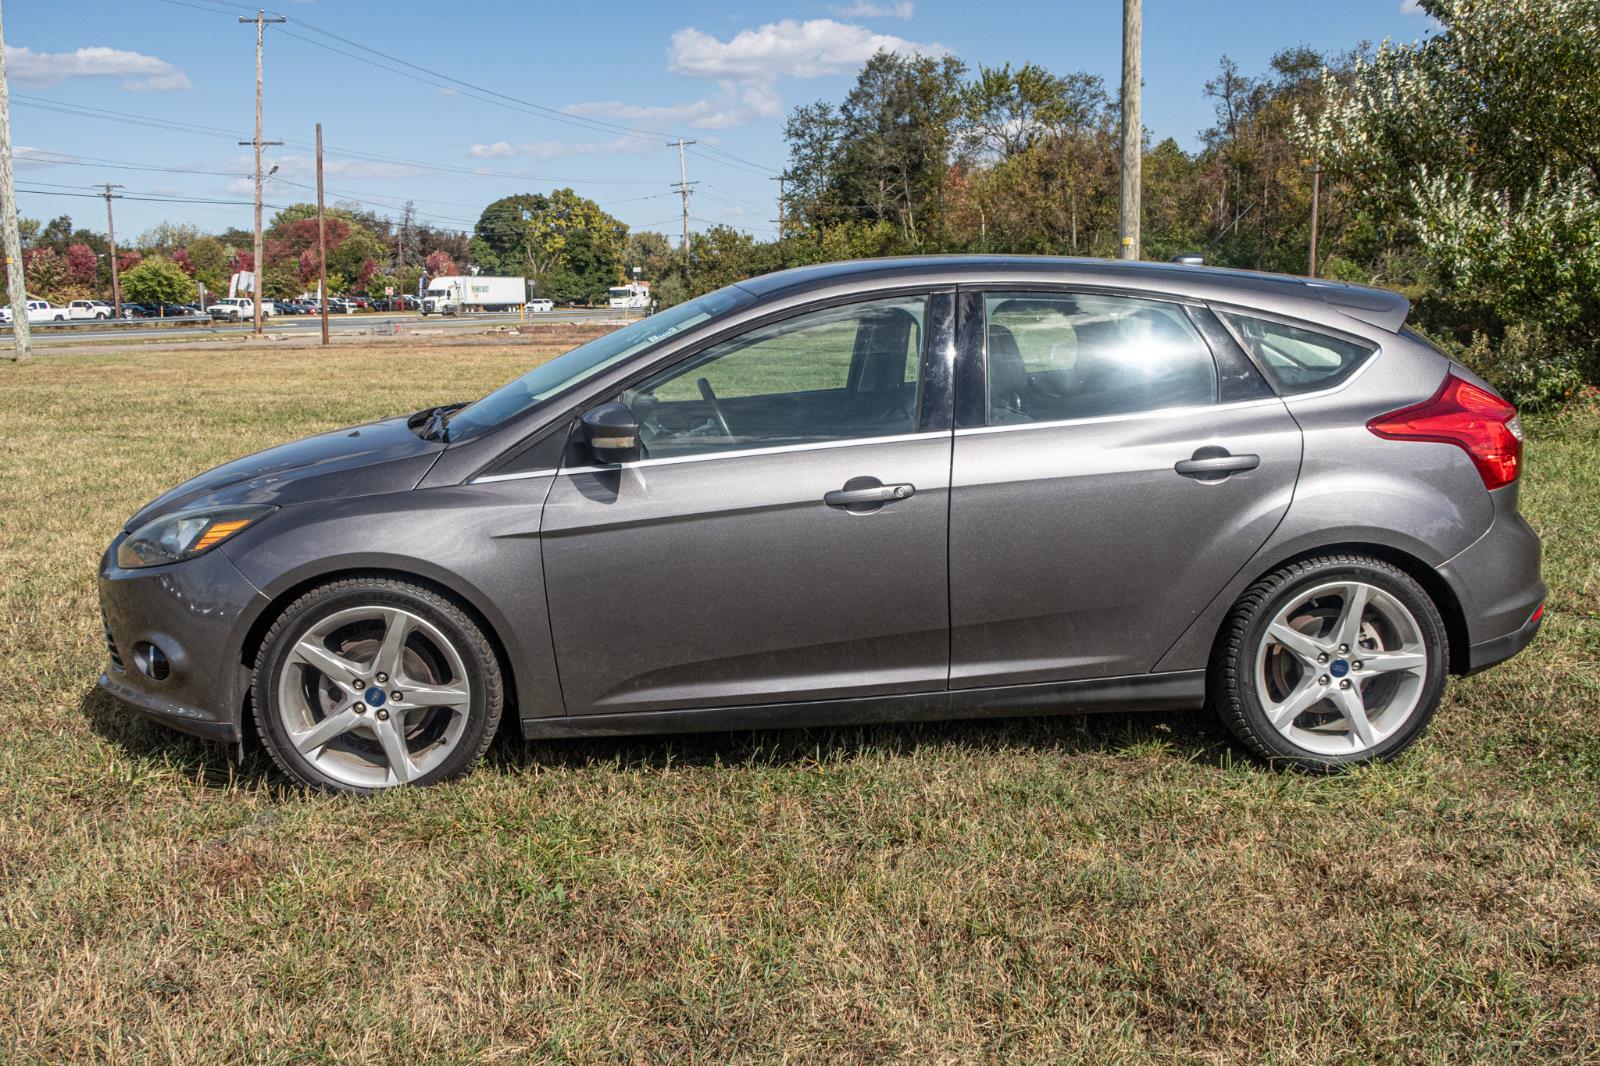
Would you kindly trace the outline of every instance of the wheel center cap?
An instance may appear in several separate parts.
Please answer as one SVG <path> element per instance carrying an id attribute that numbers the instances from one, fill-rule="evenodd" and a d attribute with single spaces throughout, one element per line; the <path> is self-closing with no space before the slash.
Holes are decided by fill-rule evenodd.
<path id="1" fill-rule="evenodd" d="M 384 704 L 387 700 L 387 696 L 383 689 L 374 686 L 368 688 L 363 695 L 365 702 L 372 707 L 378 707 Z"/>
<path id="2" fill-rule="evenodd" d="M 1329 667 L 1329 673 L 1333 676 L 1339 678 L 1346 676 L 1350 670 L 1350 666 L 1347 660 L 1340 658 L 1333 661 Z"/>

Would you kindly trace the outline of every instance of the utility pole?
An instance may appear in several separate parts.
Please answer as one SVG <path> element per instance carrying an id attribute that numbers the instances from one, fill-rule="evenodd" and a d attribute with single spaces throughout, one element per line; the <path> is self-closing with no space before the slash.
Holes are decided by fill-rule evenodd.
<path id="1" fill-rule="evenodd" d="M 255 177 L 253 271 L 252 294 L 254 335 L 262 334 L 262 294 L 264 273 L 263 254 L 263 187 L 262 150 L 265 145 L 283 142 L 263 142 L 263 60 L 264 26 L 269 23 L 285 23 L 286 17 L 266 17 L 264 11 L 259 9 L 256 17 L 239 16 L 239 23 L 254 23 L 257 31 L 256 44 L 256 92 L 255 135 L 250 144 L 254 146 Z"/>
<path id="2" fill-rule="evenodd" d="M 329 346 L 329 315 L 326 291 L 326 251 L 324 209 L 323 168 L 323 148 L 322 127 L 320 121 L 316 126 L 317 225 L 318 241 L 319 285 L 319 299 L 322 345 Z"/>
<path id="3" fill-rule="evenodd" d="M 1121 258 L 1132 260 L 1141 259 L 1141 165 L 1142 161 L 1141 68 L 1142 0 L 1123 0 L 1123 45 L 1121 111 Z"/>
<path id="4" fill-rule="evenodd" d="M 3 30 L 0 30 L 0 200 L 0 228 L 3 232 L 6 279 L 11 298 L 14 347 L 13 358 L 17 363 L 29 358 L 30 331 L 27 315 L 27 299 L 25 271 L 21 253 L 13 178 L 9 107 L 9 91 L 4 62 Z"/>
<path id="5" fill-rule="evenodd" d="M 686 275 L 690 270 L 689 213 L 689 203 L 691 187 L 694 183 L 688 183 L 686 175 L 685 146 L 698 143 L 680 138 L 673 142 L 667 142 L 669 148 L 676 143 L 680 160 L 680 181 L 674 188 L 680 193 L 682 202 L 682 250 Z"/>
<path id="6" fill-rule="evenodd" d="M 1316 278 L 1318 257 L 1318 237 L 1320 202 L 1320 160 L 1313 160 L 1313 180 L 1309 245 L 1308 277 Z"/>
<path id="7" fill-rule="evenodd" d="M 777 216 L 774 221 L 777 227 L 778 237 L 781 242 L 785 235 L 785 204 L 784 187 L 786 180 L 786 175 L 778 175 L 772 179 L 778 183 Z"/>
<path id="8" fill-rule="evenodd" d="M 113 193 L 114 189 L 123 188 L 123 185 L 106 182 L 95 187 L 103 190 L 101 194 L 106 201 L 107 207 L 109 259 L 112 287 L 114 313 L 117 320 L 121 320 L 122 312 L 120 300 L 120 284 L 114 228 L 112 201 L 120 197 Z"/>

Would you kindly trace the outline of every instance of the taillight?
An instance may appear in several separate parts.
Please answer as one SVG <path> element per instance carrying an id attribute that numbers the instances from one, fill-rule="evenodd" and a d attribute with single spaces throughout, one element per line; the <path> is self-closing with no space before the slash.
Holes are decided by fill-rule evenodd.
<path id="1" fill-rule="evenodd" d="M 1523 435 L 1516 407 L 1488 391 L 1451 374 L 1430 400 L 1376 417 L 1367 423 L 1370 432 L 1387 439 L 1447 443 L 1461 447 L 1471 458 L 1488 489 L 1496 489 L 1515 481 L 1520 471 Z"/>

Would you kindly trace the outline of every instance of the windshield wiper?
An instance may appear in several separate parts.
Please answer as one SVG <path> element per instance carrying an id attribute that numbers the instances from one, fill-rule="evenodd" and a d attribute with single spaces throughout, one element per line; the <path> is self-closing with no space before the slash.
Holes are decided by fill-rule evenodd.
<path id="1" fill-rule="evenodd" d="M 411 422 L 412 428 L 423 440 L 437 440 L 443 443 L 449 443 L 448 423 L 450 416 L 463 407 L 468 406 L 464 401 L 453 404 L 439 406 L 425 412 L 421 422 L 417 422 L 415 416 Z"/>

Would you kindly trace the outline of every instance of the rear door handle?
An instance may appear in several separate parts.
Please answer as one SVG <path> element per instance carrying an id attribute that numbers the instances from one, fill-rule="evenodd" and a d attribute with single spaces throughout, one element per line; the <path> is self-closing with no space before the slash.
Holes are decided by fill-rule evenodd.
<path id="1" fill-rule="evenodd" d="M 915 489 L 912 484 L 895 484 L 848 489 L 839 489 L 828 491 L 823 498 L 826 505 L 836 507 L 845 507 L 856 505 L 892 502 L 909 498 L 914 495 Z"/>
<path id="2" fill-rule="evenodd" d="M 1253 454 L 1234 455 L 1221 448 L 1208 447 L 1197 450 L 1191 458 L 1177 462 L 1174 467 L 1177 474 L 1202 480 L 1220 480 L 1236 472 L 1254 469 L 1260 465 L 1260 456 Z"/>

